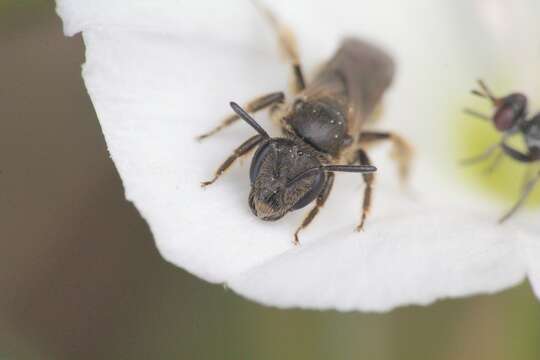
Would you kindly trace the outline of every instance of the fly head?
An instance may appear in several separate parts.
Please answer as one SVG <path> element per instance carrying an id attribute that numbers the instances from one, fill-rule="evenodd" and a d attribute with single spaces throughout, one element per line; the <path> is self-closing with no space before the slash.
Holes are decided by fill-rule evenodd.
<path id="1" fill-rule="evenodd" d="M 489 99 L 495 107 L 495 111 L 491 119 L 496 129 L 501 132 L 513 132 L 519 129 L 519 128 L 527 118 L 527 97 L 521 93 L 512 93 L 503 97 L 495 97 L 490 90 L 482 80 L 478 80 L 478 84 L 480 85 L 481 91 L 475 90 L 472 91 L 473 94 Z"/>

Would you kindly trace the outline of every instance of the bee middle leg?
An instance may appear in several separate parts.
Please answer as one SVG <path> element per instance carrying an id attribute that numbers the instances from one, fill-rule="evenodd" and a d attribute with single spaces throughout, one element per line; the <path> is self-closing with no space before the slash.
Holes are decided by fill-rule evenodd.
<path id="1" fill-rule="evenodd" d="M 307 216 L 304 219 L 301 225 L 297 229 L 294 234 L 294 238 L 293 242 L 295 245 L 299 245 L 299 239 L 298 235 L 301 230 L 307 227 L 318 213 L 320 208 L 323 207 L 329 195 L 333 185 L 334 179 L 334 173 L 328 171 L 326 180 L 322 190 L 318 197 L 317 196 L 315 207 L 311 209 Z"/>
<path id="2" fill-rule="evenodd" d="M 367 131 L 361 133 L 358 140 L 361 143 L 367 143 L 385 140 L 391 141 L 393 145 L 392 157 L 397 161 L 398 165 L 399 175 L 402 181 L 404 181 L 408 178 L 413 151 L 411 145 L 407 141 L 397 134 L 390 132 L 383 132 Z"/>
<path id="3" fill-rule="evenodd" d="M 248 113 L 254 113 L 261 110 L 269 107 L 269 106 L 284 102 L 285 97 L 283 92 L 275 92 L 273 93 L 267 94 L 256 98 L 246 104 L 245 108 Z M 229 126 L 241 118 L 236 113 L 228 116 L 217 126 L 213 129 L 206 133 L 200 135 L 195 138 L 200 141 L 216 133 Z"/>
<path id="4" fill-rule="evenodd" d="M 262 135 L 255 135 L 247 140 L 236 149 L 234 151 L 232 155 L 228 157 L 218 169 L 215 173 L 214 177 L 210 180 L 202 182 L 200 186 L 205 187 L 215 182 L 235 161 L 242 156 L 248 153 L 252 150 L 258 145 L 265 139 Z"/>
<path id="5" fill-rule="evenodd" d="M 372 191 L 372 187 L 374 180 L 374 173 L 365 173 L 362 174 L 365 185 L 363 200 L 362 208 L 362 212 L 361 219 L 359 224 L 356 228 L 356 231 L 362 231 L 368 212 L 369 213 L 371 206 Z M 362 148 L 357 151 L 357 161 L 362 165 L 372 165 L 367 154 Z"/>

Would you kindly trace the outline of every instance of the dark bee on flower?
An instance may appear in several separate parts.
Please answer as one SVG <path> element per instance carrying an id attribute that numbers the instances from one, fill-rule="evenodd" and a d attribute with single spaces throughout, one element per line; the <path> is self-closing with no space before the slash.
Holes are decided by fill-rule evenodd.
<path id="1" fill-rule="evenodd" d="M 355 38 L 345 38 L 335 55 L 320 69 L 310 83 L 305 80 L 292 33 L 266 9 L 260 8 L 275 29 L 282 49 L 291 65 L 294 77 L 293 98 L 287 102 L 282 91 L 261 96 L 247 103 L 244 110 L 235 103 L 230 103 L 234 113 L 213 130 L 197 138 L 201 140 L 242 119 L 255 129 L 258 134 L 245 141 L 217 170 L 213 179 L 202 183 L 205 187 L 211 184 L 240 157 L 257 148 L 252 160 L 250 170 L 251 189 L 248 202 L 253 213 L 262 220 L 276 221 L 289 212 L 300 209 L 311 203 L 315 204 L 294 234 L 294 243 L 298 244 L 298 232 L 309 225 L 327 199 L 333 184 L 335 172 L 353 172 L 362 173 L 365 184 L 362 213 L 357 230 L 362 229 L 371 204 L 373 174 L 376 170 L 363 147 L 382 140 L 390 140 L 394 144 L 396 157 L 399 162 L 400 175 L 404 178 L 407 174 L 411 151 L 407 143 L 399 136 L 391 132 L 369 131 L 364 129 L 385 91 L 392 81 L 394 73 L 394 62 L 388 54 L 376 46 Z M 272 117 L 280 126 L 283 137 L 273 138 L 248 114 L 268 108 Z"/>

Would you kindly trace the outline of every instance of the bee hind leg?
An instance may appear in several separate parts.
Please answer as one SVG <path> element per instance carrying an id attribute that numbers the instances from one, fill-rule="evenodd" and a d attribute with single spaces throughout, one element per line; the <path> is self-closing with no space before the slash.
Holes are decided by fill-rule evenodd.
<path id="1" fill-rule="evenodd" d="M 381 132 L 367 131 L 360 134 L 358 141 L 362 144 L 376 142 L 386 140 L 392 142 L 393 146 L 392 156 L 397 162 L 400 179 L 404 182 L 406 181 L 409 175 L 411 162 L 413 154 L 412 146 L 404 139 L 400 135 L 390 132 Z"/>

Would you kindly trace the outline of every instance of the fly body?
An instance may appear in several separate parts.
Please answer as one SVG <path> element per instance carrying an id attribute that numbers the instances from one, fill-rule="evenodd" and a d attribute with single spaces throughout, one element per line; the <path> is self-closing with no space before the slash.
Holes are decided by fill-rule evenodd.
<path id="1" fill-rule="evenodd" d="M 482 154 L 465 160 L 464 164 L 472 164 L 486 160 L 498 151 L 492 169 L 498 164 L 504 154 L 505 155 L 516 161 L 528 164 L 533 163 L 538 163 L 540 160 L 540 112 L 530 118 L 528 111 L 528 101 L 526 96 L 521 93 L 511 93 L 502 97 L 496 97 L 482 80 L 477 81 L 481 90 L 473 90 L 472 94 L 485 98 L 490 101 L 494 108 L 493 116 L 482 114 L 470 109 L 465 109 L 466 113 L 491 122 L 496 130 L 501 133 L 501 140 L 487 149 Z M 498 220 L 500 224 L 512 216 L 523 204 L 540 179 L 540 171 L 525 179 L 519 198 L 512 208 L 508 211 Z M 526 146 L 526 150 L 522 151 L 508 144 L 509 137 L 517 135 L 522 137 Z"/>

